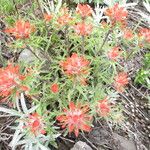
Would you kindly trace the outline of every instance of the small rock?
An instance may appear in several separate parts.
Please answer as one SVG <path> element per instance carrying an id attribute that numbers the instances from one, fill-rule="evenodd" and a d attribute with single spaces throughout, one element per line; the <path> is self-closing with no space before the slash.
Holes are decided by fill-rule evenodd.
<path id="1" fill-rule="evenodd" d="M 36 58 L 33 53 L 29 50 L 28 49 L 24 49 L 20 54 L 18 60 L 20 62 L 30 63 L 36 60 Z"/>
<path id="2" fill-rule="evenodd" d="M 118 149 L 125 150 L 136 150 L 136 147 L 133 141 L 127 139 L 115 133 L 113 133 L 113 136 L 115 140 L 119 142 L 119 146 L 120 148 Z"/>
<path id="3" fill-rule="evenodd" d="M 74 146 L 74 147 L 70 149 L 72 150 L 92 150 L 92 148 L 84 142 L 80 141 L 78 141 Z"/>
<path id="4" fill-rule="evenodd" d="M 104 144 L 108 145 L 111 138 L 110 133 L 105 130 L 104 130 L 100 128 L 95 128 L 97 129 L 93 129 L 89 134 L 89 140 L 93 143 L 97 145 L 106 145 Z"/>

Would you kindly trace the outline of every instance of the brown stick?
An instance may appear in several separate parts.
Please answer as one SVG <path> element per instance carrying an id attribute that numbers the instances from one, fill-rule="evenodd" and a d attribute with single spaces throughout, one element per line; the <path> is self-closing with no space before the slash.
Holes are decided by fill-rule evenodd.
<path id="1" fill-rule="evenodd" d="M 32 50 L 30 46 L 27 46 L 27 47 L 36 58 L 40 61 L 42 61 L 40 57 L 38 57 L 38 55 Z"/>

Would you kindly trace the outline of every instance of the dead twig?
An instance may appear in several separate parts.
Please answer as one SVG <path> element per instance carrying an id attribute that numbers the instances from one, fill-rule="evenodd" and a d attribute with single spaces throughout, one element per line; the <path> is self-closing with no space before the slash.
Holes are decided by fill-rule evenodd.
<path id="1" fill-rule="evenodd" d="M 59 138 L 63 140 L 68 141 L 72 143 L 74 143 L 76 142 L 70 139 L 68 139 L 64 137 L 60 136 Z"/>
<path id="2" fill-rule="evenodd" d="M 82 136 L 91 146 L 92 147 L 96 150 L 98 150 L 96 146 L 89 140 L 85 137 L 84 133 L 81 133 Z"/>
<path id="3" fill-rule="evenodd" d="M 40 57 L 34 52 L 30 46 L 26 46 L 36 58 L 40 61 L 42 61 Z"/>

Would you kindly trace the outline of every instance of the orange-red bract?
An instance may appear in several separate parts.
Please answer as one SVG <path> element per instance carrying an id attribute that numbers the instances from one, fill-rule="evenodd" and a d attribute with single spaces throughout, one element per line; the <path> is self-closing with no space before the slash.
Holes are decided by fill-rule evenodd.
<path id="1" fill-rule="evenodd" d="M 28 90 L 28 87 L 27 86 L 23 86 L 21 82 L 27 77 L 25 76 L 20 74 L 20 67 L 17 65 L 15 66 L 11 64 L 8 65 L 8 66 L 4 68 L 0 68 L 0 96 L 5 97 L 10 96 L 15 88 L 18 88 L 24 91 Z"/>
<path id="2" fill-rule="evenodd" d="M 82 56 L 78 56 L 78 55 L 77 53 L 73 53 L 71 57 L 68 57 L 64 62 L 63 60 L 60 64 L 63 69 L 64 70 L 66 74 L 70 76 L 71 75 L 76 75 L 87 74 L 88 72 L 88 67 L 90 62 Z"/>
<path id="3" fill-rule="evenodd" d="M 130 40 L 131 38 L 132 40 L 134 36 L 132 30 L 128 29 L 127 29 L 125 30 L 124 31 L 124 36 L 123 34 L 124 39 Z"/>
<path id="4" fill-rule="evenodd" d="M 106 98 L 102 100 L 99 100 L 97 105 L 98 111 L 97 111 L 100 116 L 105 117 L 109 115 L 111 110 L 109 103 L 108 104 L 108 99 Z"/>
<path id="5" fill-rule="evenodd" d="M 25 123 L 25 124 L 24 128 L 28 128 L 30 132 L 34 134 L 36 136 L 40 134 L 45 134 L 46 132 L 44 129 L 45 125 L 44 127 L 44 123 L 41 116 L 37 113 L 36 112 L 34 113 L 29 115 Z"/>
<path id="6" fill-rule="evenodd" d="M 88 124 L 90 123 L 92 118 L 90 117 L 92 116 L 88 115 L 89 107 L 86 105 L 81 105 L 79 104 L 75 105 L 74 102 L 70 102 L 69 104 L 69 108 L 68 109 L 64 109 L 64 111 L 62 115 L 58 116 L 57 117 L 56 119 L 61 123 L 59 124 L 63 127 L 61 128 L 67 128 L 69 132 L 69 133 L 74 132 L 76 136 L 77 138 L 79 134 L 79 130 L 80 130 L 88 132 L 91 130 L 91 126 Z"/>
<path id="7" fill-rule="evenodd" d="M 13 28 L 9 28 L 5 30 L 6 33 L 10 33 L 11 34 L 17 39 L 22 39 L 29 38 L 30 34 L 34 31 L 34 27 L 29 23 L 29 21 L 18 20 L 18 22 L 17 20 Z"/>
<path id="8" fill-rule="evenodd" d="M 46 22 L 50 22 L 52 20 L 53 16 L 54 15 L 48 14 L 45 13 L 44 16 L 44 18 Z"/>
<path id="9" fill-rule="evenodd" d="M 108 17 L 109 15 L 110 20 L 111 20 L 113 25 L 118 22 L 122 24 L 122 25 L 125 24 L 128 13 L 127 10 L 126 11 L 124 7 L 120 7 L 118 3 L 116 3 L 113 7 L 106 9 L 105 13 Z"/>
<path id="10" fill-rule="evenodd" d="M 53 93 L 57 93 L 59 91 L 59 87 L 57 83 L 55 83 L 51 85 L 51 90 Z"/>
<path id="11" fill-rule="evenodd" d="M 69 14 L 65 14 L 61 16 L 60 16 L 57 21 L 61 26 L 63 26 L 68 25 L 68 24 L 72 19 L 72 18 Z"/>
<path id="12" fill-rule="evenodd" d="M 124 91 L 124 87 L 129 83 L 128 78 L 128 74 L 125 72 L 121 72 L 116 75 L 118 76 L 115 76 L 114 86 L 118 92 L 123 92 Z"/>
<path id="13" fill-rule="evenodd" d="M 79 35 L 83 36 L 87 36 L 87 35 L 91 34 L 92 30 L 92 28 L 93 28 L 91 24 L 85 24 L 84 22 L 80 22 L 78 23 L 74 26 L 74 28 L 75 32 Z"/>
<path id="14" fill-rule="evenodd" d="M 82 18 L 84 18 L 91 15 L 93 11 L 92 9 L 89 5 L 85 4 L 78 4 L 76 10 L 77 13 L 81 15 Z"/>
<path id="15" fill-rule="evenodd" d="M 109 60 L 110 59 L 114 61 L 116 61 L 119 57 L 120 59 L 120 54 L 123 52 L 119 50 L 119 47 L 115 47 L 111 49 L 108 53 Z"/>
<path id="16" fill-rule="evenodd" d="M 139 36 L 143 38 L 143 40 L 144 38 L 146 42 L 150 43 L 150 29 L 146 28 L 141 28 L 139 31 Z"/>

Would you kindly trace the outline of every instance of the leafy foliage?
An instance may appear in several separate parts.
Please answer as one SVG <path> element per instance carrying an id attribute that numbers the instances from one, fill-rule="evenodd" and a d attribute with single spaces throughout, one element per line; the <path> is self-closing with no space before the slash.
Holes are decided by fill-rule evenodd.
<path id="1" fill-rule="evenodd" d="M 1 3 L 0 10 L 0 11 L 3 15 L 3 13 L 8 14 L 9 14 L 15 11 L 15 5 L 13 0 L 0 0 L 0 5 Z M 15 0 L 16 4 L 23 4 L 28 0 Z"/>
<path id="2" fill-rule="evenodd" d="M 138 83 L 143 85 L 149 88 L 150 88 L 150 53 L 147 53 L 144 58 L 143 64 L 144 63 L 143 67 L 139 70 L 135 78 L 135 83 Z"/>
<path id="3" fill-rule="evenodd" d="M 40 12 L 37 16 L 36 12 L 22 13 L 17 16 L 4 17 L 8 27 L 3 31 L 14 39 L 8 46 L 14 54 L 20 54 L 27 49 L 35 58 L 29 62 L 27 60 L 13 61 L 12 66 L 20 65 L 16 73 L 15 69 L 9 70 L 9 63 L 0 70 L 3 74 L 0 78 L 0 86 L 5 88 L 0 88 L 1 102 L 9 107 L 0 107 L 0 111 L 17 117 L 15 127 L 15 133 L 10 144 L 14 150 L 18 145 L 22 145 L 26 149 L 48 149 L 48 144 L 56 146 L 54 141 L 58 136 L 73 132 L 77 137 L 80 130 L 89 132 L 92 128 L 94 119 L 99 120 L 103 118 L 111 122 L 115 125 L 124 123 L 123 108 L 117 100 L 119 93 L 124 92 L 129 82 L 128 70 L 124 66 L 124 62 L 141 49 L 149 47 L 149 40 L 146 35 L 149 35 L 149 29 L 145 29 L 140 32 L 133 29 L 129 29 L 127 25 L 128 12 L 126 8 L 117 4 L 112 4 L 107 7 L 102 7 L 97 3 L 94 10 L 87 4 L 78 4 L 76 9 L 69 8 L 61 1 L 56 1 L 38 0 L 36 4 Z M 145 60 L 145 67 L 148 68 L 149 58 L 148 54 Z M 20 80 L 28 87 L 27 90 L 20 84 Z M 146 83 L 142 76 L 141 83 Z M 4 95 L 2 91 L 9 91 L 8 93 Z M 22 80 L 21 75 L 26 76 Z M 127 46 L 131 49 L 126 50 Z M 4 80 L 4 74 L 6 79 Z"/>

